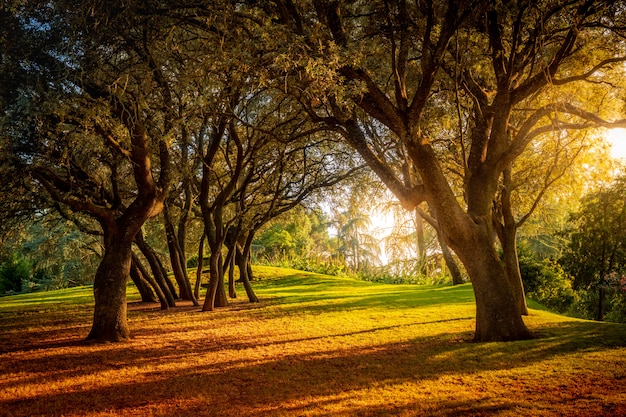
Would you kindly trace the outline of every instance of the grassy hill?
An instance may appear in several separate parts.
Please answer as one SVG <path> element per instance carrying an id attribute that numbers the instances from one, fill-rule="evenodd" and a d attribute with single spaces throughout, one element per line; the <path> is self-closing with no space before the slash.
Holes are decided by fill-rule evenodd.
<path id="1" fill-rule="evenodd" d="M 246 303 L 244 291 L 229 307 L 205 314 L 187 303 L 164 313 L 156 305 L 137 303 L 137 294 L 129 288 L 129 321 L 134 340 L 123 344 L 89 345 L 82 342 L 90 327 L 93 299 L 89 287 L 0 298 L 0 416 L 46 415 L 83 416 L 473 416 L 617 416 L 626 414 L 626 325 L 591 322 L 569 318 L 534 308 L 525 320 L 538 339 L 507 343 L 471 343 L 475 309 L 471 286 L 435 286 L 387 285 L 268 267 L 257 267 L 255 288 L 262 301 L 257 304 Z"/>

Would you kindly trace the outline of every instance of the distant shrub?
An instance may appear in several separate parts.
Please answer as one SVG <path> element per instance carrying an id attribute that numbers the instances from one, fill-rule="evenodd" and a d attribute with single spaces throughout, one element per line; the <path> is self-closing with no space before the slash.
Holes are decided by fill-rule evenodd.
<path id="1" fill-rule="evenodd" d="M 535 259 L 531 256 L 520 254 L 519 263 L 525 291 L 528 297 L 550 309 L 557 312 L 564 313 L 568 311 L 577 298 L 572 286 L 572 277 L 567 274 L 559 264 L 554 261 L 548 259 L 540 260 Z"/>
<path id="2" fill-rule="evenodd" d="M 29 262 L 25 259 L 13 254 L 0 264 L 0 294 L 9 293 L 17 293 L 22 291 L 22 282 L 28 282 L 30 278 L 30 273 L 31 267 Z"/>
<path id="3" fill-rule="evenodd" d="M 603 290 L 605 294 L 603 320 L 614 322 L 626 323 L 626 275 L 613 272 L 604 277 L 601 284 L 592 284 L 584 288 L 577 291 L 578 298 L 576 303 L 572 307 L 570 313 L 574 316 L 582 318 L 594 320 L 598 318 L 600 299 L 600 291 Z"/>

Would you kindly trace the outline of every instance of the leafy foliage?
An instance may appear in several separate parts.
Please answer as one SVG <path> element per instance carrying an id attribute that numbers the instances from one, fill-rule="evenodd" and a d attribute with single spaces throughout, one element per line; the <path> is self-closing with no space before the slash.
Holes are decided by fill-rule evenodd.
<path id="1" fill-rule="evenodd" d="M 560 261 L 566 271 L 574 276 L 574 288 L 597 288 L 605 276 L 614 272 L 621 274 L 626 272 L 626 176 L 621 176 L 612 183 L 599 191 L 590 193 L 583 199 L 581 209 L 571 216 L 569 229 L 566 233 L 570 240 L 565 253 Z"/>
<path id="2" fill-rule="evenodd" d="M 12 254 L 0 264 L 0 294 L 7 293 L 17 293 L 22 291 L 22 283 L 29 280 L 31 268 L 30 263 L 26 259 L 15 254 Z"/>
<path id="3" fill-rule="evenodd" d="M 576 299 L 576 295 L 572 287 L 572 278 L 563 270 L 559 264 L 549 259 L 538 260 L 528 252 L 521 254 L 519 258 L 520 270 L 523 280 L 524 288 L 528 297 L 538 302 L 551 310 L 563 313 L 567 312 Z"/>

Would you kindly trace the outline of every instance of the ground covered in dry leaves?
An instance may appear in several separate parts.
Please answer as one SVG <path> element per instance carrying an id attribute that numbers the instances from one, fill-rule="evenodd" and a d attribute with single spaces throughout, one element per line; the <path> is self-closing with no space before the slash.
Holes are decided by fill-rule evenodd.
<path id="1" fill-rule="evenodd" d="M 254 305 L 237 298 L 228 307 L 209 314 L 187 304 L 162 313 L 157 306 L 130 301 L 129 321 L 134 337 L 129 343 L 85 345 L 93 308 L 89 288 L 0 299 L 0 416 L 489 416 L 626 416 L 626 325 L 579 321 L 536 309 L 524 320 L 539 337 L 535 340 L 507 343 L 470 343 L 475 315 L 470 285 L 429 287 L 378 284 L 260 267 L 256 273 L 265 278 L 255 284 L 262 302 Z"/>

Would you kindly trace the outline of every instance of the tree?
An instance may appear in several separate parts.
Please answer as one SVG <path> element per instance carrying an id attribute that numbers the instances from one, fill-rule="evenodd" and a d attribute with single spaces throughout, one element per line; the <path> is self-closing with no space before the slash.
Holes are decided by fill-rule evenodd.
<path id="1" fill-rule="evenodd" d="M 146 220 L 159 214 L 167 191 L 169 158 L 165 136 L 170 133 L 171 124 L 167 114 L 161 112 L 163 101 L 167 101 L 167 86 L 161 82 L 159 72 L 155 70 L 150 48 L 158 27 L 134 14 L 132 8 L 121 8 L 117 5 L 95 7 L 86 19 L 75 2 L 58 1 L 32 8 L 17 8 L 15 13 L 23 23 L 20 29 L 34 40 L 46 38 L 45 44 L 28 74 L 28 78 L 19 88 L 19 98 L 8 113 L 13 123 L 4 133 L 11 138 L 12 161 L 15 167 L 35 180 L 40 192 L 45 191 L 61 212 L 71 212 L 73 216 L 84 215 L 98 222 L 103 238 L 103 255 L 94 277 L 95 308 L 92 327 L 87 339 L 97 341 L 117 341 L 129 338 L 130 334 L 126 319 L 126 284 L 130 271 L 133 240 Z M 10 84 L 17 83 L 16 73 L 9 73 Z M 106 27 L 99 25 L 102 20 L 108 20 Z"/>
<path id="2" fill-rule="evenodd" d="M 611 274 L 616 274 L 620 275 L 626 273 L 626 176 L 622 175 L 605 188 L 587 195 L 582 201 L 582 206 L 579 212 L 573 214 L 570 220 L 571 225 L 567 234 L 569 238 L 569 243 L 565 253 L 560 261 L 566 271 L 574 276 L 573 289 L 589 289 L 599 291 L 597 317 L 600 321 L 604 318 L 606 282 Z"/>
<path id="3" fill-rule="evenodd" d="M 560 94 L 562 86 L 607 80 L 625 59 L 620 36 L 624 14 L 620 4 L 598 1 L 552 2 L 548 3 L 469 1 L 387 2 L 350 3 L 315 1 L 300 10 L 296 7 L 267 7 L 264 12 L 282 24 L 281 31 L 297 35 L 284 40 L 295 53 L 278 61 L 276 67 L 283 70 L 280 85 L 299 97 L 315 121 L 332 126 L 352 145 L 406 208 L 412 209 L 424 200 L 433 208 L 446 241 L 463 262 L 474 287 L 477 311 L 475 340 L 481 341 L 517 340 L 531 337 L 516 307 L 516 292 L 496 252 L 493 237 L 493 201 L 503 174 L 533 140 L 546 133 L 607 124 L 597 109 L 588 109 L 583 93 L 570 98 Z M 396 168 L 395 154 L 381 152 L 373 146 L 364 128 L 366 119 L 374 120 L 405 150 L 406 162 L 419 173 L 420 184 L 406 182 Z M 455 180 L 445 166 L 452 148 L 462 153 L 462 200 L 455 192 Z M 440 114 L 460 113 L 458 129 L 442 130 L 438 122 Z M 288 38 L 277 32 L 274 39 Z"/>

